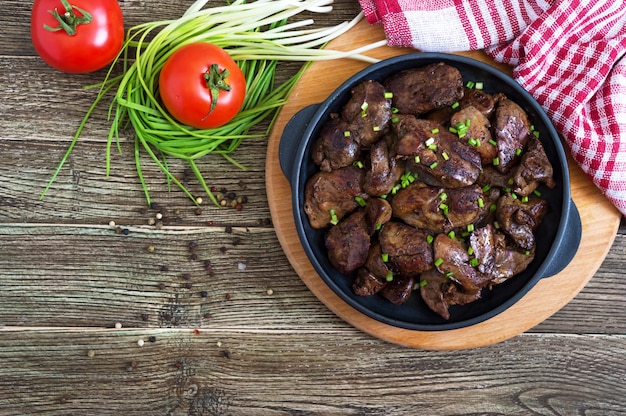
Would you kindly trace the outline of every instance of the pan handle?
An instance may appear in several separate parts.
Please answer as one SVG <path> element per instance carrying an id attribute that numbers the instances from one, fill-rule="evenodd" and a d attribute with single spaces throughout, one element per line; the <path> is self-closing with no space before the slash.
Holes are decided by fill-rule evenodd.
<path id="1" fill-rule="evenodd" d="M 565 220 L 565 231 L 561 236 L 561 240 L 556 242 L 555 247 L 559 248 L 559 256 L 553 256 L 553 260 L 547 266 L 543 274 L 544 278 L 553 276 L 560 272 L 571 262 L 578 250 L 582 236 L 582 225 L 579 212 L 574 202 L 570 199 L 569 203 L 564 213 L 568 216 Z"/>
<path id="2" fill-rule="evenodd" d="M 306 130 L 313 115 L 319 106 L 319 104 L 313 104 L 299 110 L 289 121 L 284 128 L 279 144 L 278 155 L 281 169 L 291 184 L 291 179 L 294 173 L 293 170 L 294 163 L 296 160 L 300 142 L 305 131 Z"/>

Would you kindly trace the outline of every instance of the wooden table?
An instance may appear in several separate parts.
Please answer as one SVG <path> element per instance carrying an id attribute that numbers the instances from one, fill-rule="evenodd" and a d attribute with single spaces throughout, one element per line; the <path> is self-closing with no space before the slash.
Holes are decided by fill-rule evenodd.
<path id="1" fill-rule="evenodd" d="M 335 315 L 305 286 L 287 259 L 274 230 L 266 192 L 265 171 L 267 140 L 246 141 L 233 156 L 250 170 L 240 171 L 219 157 L 208 156 L 199 163 L 209 184 L 248 198 L 242 210 L 216 208 L 205 203 L 199 211 L 179 190 L 169 191 L 162 173 L 146 159 L 143 169 L 157 206 L 148 207 L 136 176 L 131 132 L 121 138 L 122 155 L 114 153 L 111 176 L 105 177 L 106 108 L 98 109 L 49 194 L 41 201 L 39 195 L 67 147 L 95 92 L 80 87 L 100 81 L 104 72 L 80 76 L 57 73 L 38 59 L 30 43 L 28 28 L 30 3 L 5 1 L 0 44 L 0 320 L 0 415 L 318 415 L 583 414 L 621 415 L 626 413 L 626 284 L 622 274 L 626 269 L 626 234 L 623 229 L 605 239 L 614 243 L 592 279 L 570 303 L 539 325 L 506 341 L 471 350 L 433 351 L 393 344 L 362 332 Z M 178 17 L 191 2 L 133 1 L 122 2 L 127 27 L 144 21 Z M 358 11 L 358 3 L 342 0 L 325 22 L 334 23 L 350 18 Z M 171 170 L 184 177 L 186 164 L 170 160 Z M 297 66 L 283 65 L 280 72 L 288 76 Z M 191 191 L 200 195 L 199 184 L 189 181 Z"/>

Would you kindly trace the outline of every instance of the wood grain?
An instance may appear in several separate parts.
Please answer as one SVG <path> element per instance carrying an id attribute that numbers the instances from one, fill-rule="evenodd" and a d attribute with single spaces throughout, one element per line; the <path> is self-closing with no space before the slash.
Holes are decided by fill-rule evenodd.
<path id="1" fill-rule="evenodd" d="M 360 63 L 348 60 L 337 62 L 316 62 L 309 67 L 294 90 L 292 100 L 282 110 L 270 138 L 267 160 L 267 190 L 270 207 L 280 242 L 295 270 L 315 295 L 338 315 L 356 327 L 385 340 L 412 347 L 432 349 L 458 349 L 479 347 L 502 341 L 532 328 L 556 312 L 574 297 L 584 286 L 597 270 L 611 246 L 620 222 L 620 216 L 617 210 L 605 200 L 580 169 L 570 160 L 570 169 L 572 197 L 579 210 L 583 224 L 583 234 L 578 256 L 558 275 L 542 280 L 516 304 L 499 315 L 474 326 L 446 331 L 412 331 L 382 323 L 359 312 L 346 303 L 325 284 L 314 269 L 299 243 L 291 207 L 274 202 L 290 198 L 291 189 L 278 164 L 278 145 L 285 125 L 296 112 L 307 105 L 322 102 L 340 83 L 365 66 Z M 329 48 L 357 47 L 385 37 L 381 30 L 363 22 L 356 27 L 329 44 Z M 385 47 L 378 51 L 376 56 L 387 57 L 405 53 L 407 49 L 393 49 Z M 484 62 L 496 64 L 483 55 L 472 53 L 474 57 Z M 323 82 L 331 68 L 335 76 L 332 82 Z"/>
<path id="2" fill-rule="evenodd" d="M 116 414 L 114 409 L 123 410 L 126 415 L 155 414 L 188 415 L 396 415 L 420 413 L 433 414 L 495 414 L 518 415 L 539 414 L 548 409 L 555 414 L 577 414 L 581 409 L 594 414 L 619 415 L 623 408 L 621 397 L 626 393 L 622 377 L 613 370 L 621 365 L 626 341 L 623 337 L 552 337 L 525 335 L 490 348 L 489 354 L 498 358 L 496 366 L 485 360 L 485 351 L 441 352 L 415 352 L 377 340 L 357 331 L 348 329 L 313 333 L 207 329 L 200 330 L 122 330 L 105 331 L 49 331 L 45 334 L 29 331 L 0 333 L 2 367 L 0 377 L 11 389 L 0 390 L 0 402 L 17 414 L 76 414 L 89 415 Z M 59 374 L 70 374 L 59 383 Z"/>
<path id="3" fill-rule="evenodd" d="M 144 167 L 157 207 L 148 208 L 134 171 L 131 130 L 121 136 L 122 155 L 114 154 L 111 177 L 105 177 L 103 148 L 109 124 L 99 108 L 53 189 L 42 202 L 37 198 L 73 135 L 94 93 L 81 87 L 101 81 L 103 72 L 73 77 L 51 70 L 36 56 L 29 39 L 28 24 L 31 2 L 5 1 L 0 46 L 0 308 L 0 415 L 78 415 L 82 416 L 155 415 L 261 415 L 518 415 L 625 414 L 626 309 L 626 235 L 622 227 L 600 268 L 580 293 L 553 316 L 525 333 L 494 345 L 465 351 L 429 351 L 394 345 L 358 330 L 327 308 L 303 283 L 285 255 L 272 222 L 265 182 L 268 139 L 243 144 L 235 156 L 251 170 L 241 172 L 219 158 L 208 157 L 199 163 L 211 183 L 250 197 L 243 210 L 218 209 L 204 203 L 200 213 L 178 189 L 169 190 L 160 172 L 148 162 Z M 127 25 L 178 16 L 194 1 L 121 0 Z M 355 0 L 339 0 L 321 25 L 352 18 L 360 8 Z M 295 73 L 298 66 L 279 65 L 282 80 Z M 185 163 L 169 161 L 177 175 L 184 175 Z M 188 242 L 195 241 L 197 259 L 191 259 Z M 193 193 L 200 192 L 197 182 L 189 181 Z M 212 272 L 205 270 L 204 260 L 211 260 Z M 149 224 L 160 213 L 165 217 L 154 225 Z"/>

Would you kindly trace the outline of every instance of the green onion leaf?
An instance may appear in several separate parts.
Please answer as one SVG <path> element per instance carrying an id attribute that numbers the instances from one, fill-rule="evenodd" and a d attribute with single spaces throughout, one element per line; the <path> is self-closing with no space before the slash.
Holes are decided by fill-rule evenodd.
<path id="1" fill-rule="evenodd" d="M 299 19 L 300 13 L 321 14 L 330 12 L 333 8 L 312 0 L 291 1 L 269 0 L 261 2 L 233 1 L 224 6 L 207 7 L 207 0 L 196 0 L 179 18 L 142 23 L 128 28 L 126 40 L 116 60 L 112 62 L 102 82 L 96 85 L 98 93 L 79 125 L 69 146 L 40 197 L 44 197 L 67 161 L 88 120 L 94 115 L 96 107 L 110 96 L 109 113 L 111 122 L 105 149 L 105 170 L 108 177 L 111 169 L 111 149 L 114 139 L 119 144 L 120 131 L 130 125 L 134 131 L 134 152 L 136 171 L 149 206 L 151 198 L 143 173 L 144 153 L 163 173 L 169 183 L 173 182 L 196 204 L 197 200 L 169 170 L 166 158 L 173 157 L 188 163 L 203 189 L 215 204 L 219 205 L 198 168 L 197 160 L 208 155 L 218 155 L 239 169 L 247 169 L 231 156 L 243 141 L 265 138 L 272 127 L 277 113 L 284 105 L 308 65 L 304 65 L 294 76 L 279 83 L 276 77 L 277 63 L 283 61 L 310 62 L 320 60 L 350 58 L 370 63 L 379 61 L 362 53 L 384 45 L 386 41 L 379 41 L 348 51 L 339 51 L 323 48 L 327 43 L 341 35 L 360 20 L 360 16 L 349 22 L 306 30 L 301 27 L 316 23 L 311 19 Z M 212 129 L 198 130 L 179 123 L 171 117 L 159 100 L 158 79 L 162 66 L 177 47 L 193 42 L 209 42 L 225 49 L 240 67 L 246 80 L 246 97 L 239 113 L 228 124 Z M 265 122 L 266 131 L 252 131 Z M 118 68 L 122 68 L 121 75 L 114 75 Z"/>

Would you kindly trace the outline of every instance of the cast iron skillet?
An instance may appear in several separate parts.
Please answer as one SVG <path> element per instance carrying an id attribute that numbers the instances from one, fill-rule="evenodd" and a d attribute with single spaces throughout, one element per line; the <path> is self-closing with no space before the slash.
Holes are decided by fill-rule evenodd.
<path id="1" fill-rule="evenodd" d="M 447 330 L 470 326 L 493 317 L 508 308 L 520 299 L 541 279 L 555 275 L 566 267 L 576 254 L 582 234 L 582 225 L 578 211 L 570 196 L 570 182 L 565 153 L 558 135 L 542 108 L 533 97 L 511 78 L 497 69 L 474 59 L 450 54 L 432 53 L 416 53 L 387 59 L 372 65 L 348 79 L 323 102 L 303 108 L 286 124 L 279 147 L 279 156 L 281 167 L 291 186 L 295 225 L 304 250 L 316 271 L 328 286 L 341 298 L 355 309 L 378 321 L 401 328 L 424 331 Z M 492 289 L 483 291 L 483 298 L 467 305 L 450 307 L 450 320 L 445 320 L 430 310 L 416 292 L 400 307 L 377 295 L 365 297 L 356 296 L 351 289 L 353 277 L 342 275 L 328 261 L 324 242 L 325 230 L 312 229 L 303 211 L 305 182 L 319 169 L 311 160 L 311 148 L 321 128 L 332 113 L 337 113 L 350 97 L 352 88 L 362 81 L 370 79 L 382 81 L 389 76 L 404 69 L 423 66 L 438 62 L 444 62 L 459 69 L 465 81 L 483 82 L 485 91 L 489 93 L 502 92 L 523 108 L 538 131 L 547 154 L 554 168 L 554 176 L 558 185 L 553 191 L 541 186 L 542 197 L 549 202 L 549 210 L 536 234 L 537 246 L 535 259 L 524 272 Z"/>

